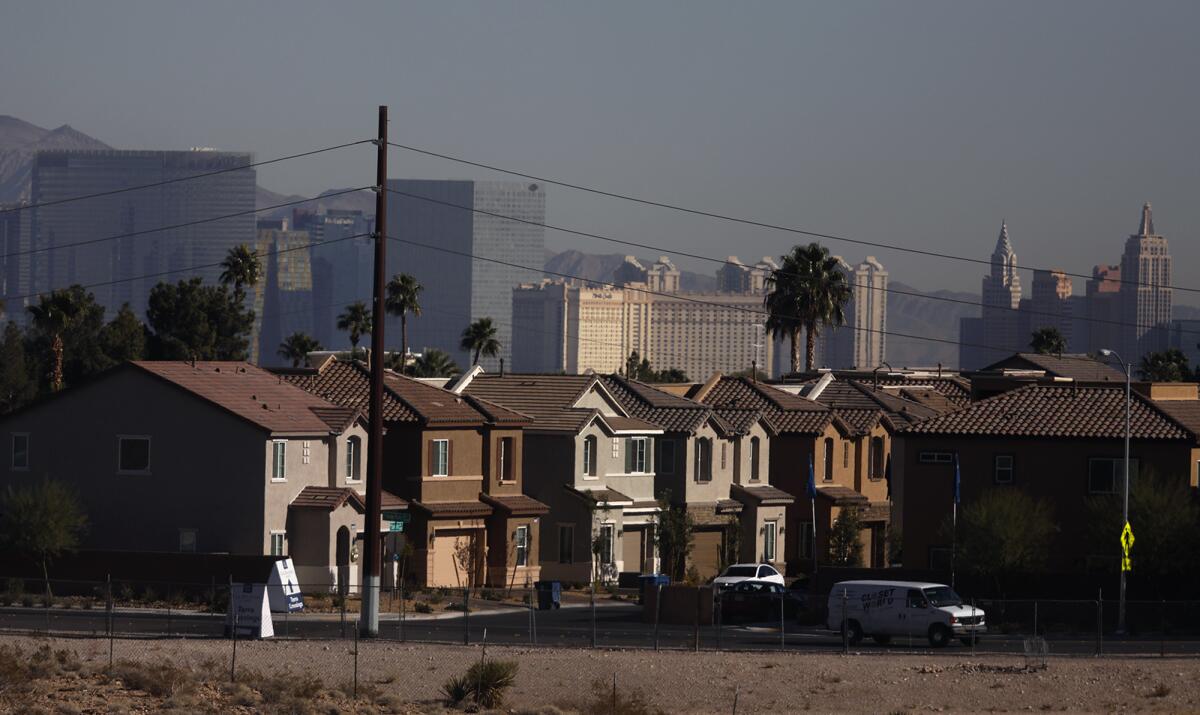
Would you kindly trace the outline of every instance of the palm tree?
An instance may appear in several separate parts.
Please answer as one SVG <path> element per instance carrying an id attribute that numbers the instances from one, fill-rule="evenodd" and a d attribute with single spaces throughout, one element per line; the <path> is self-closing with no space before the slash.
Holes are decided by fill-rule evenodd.
<path id="1" fill-rule="evenodd" d="M 493 357 L 497 355 L 501 346 L 499 341 L 495 338 L 497 331 L 490 317 L 483 317 L 473 322 L 464 330 L 460 344 L 460 348 L 473 354 L 473 365 L 477 365 L 481 356 Z"/>
<path id="2" fill-rule="evenodd" d="M 816 339 L 822 326 L 845 324 L 844 304 L 850 299 L 851 291 L 847 276 L 839 265 L 839 259 L 830 255 L 828 249 L 814 242 L 805 247 L 795 246 L 791 253 L 782 257 L 782 265 L 773 271 L 766 281 L 771 288 L 763 303 L 770 313 L 765 325 L 769 334 L 784 334 L 791 340 L 791 372 L 799 372 L 799 358 L 798 341 L 801 328 L 806 332 L 806 370 L 814 368 Z"/>
<path id="3" fill-rule="evenodd" d="M 79 285 L 74 285 L 69 288 L 52 291 L 48 296 L 42 296 L 38 304 L 27 307 L 35 328 L 50 339 L 51 364 L 49 381 L 51 391 L 56 392 L 62 389 L 64 382 L 63 372 L 64 348 L 63 334 L 84 315 L 94 298 Z"/>
<path id="4" fill-rule="evenodd" d="M 1065 339 L 1057 327 L 1042 327 L 1032 332 L 1030 346 L 1037 354 L 1046 355 L 1061 355 L 1068 347 Z"/>
<path id="5" fill-rule="evenodd" d="M 362 301 L 356 301 L 348 306 L 342 314 L 337 318 L 337 329 L 347 331 L 352 345 L 351 355 L 352 359 L 356 353 L 361 336 L 372 332 L 372 315 L 366 304 Z"/>
<path id="6" fill-rule="evenodd" d="M 250 250 L 244 243 L 229 250 L 225 258 L 221 263 L 222 272 L 219 278 L 222 285 L 227 286 L 232 286 L 240 304 L 245 298 L 245 287 L 256 285 L 261 276 L 262 268 L 256 253 Z"/>
<path id="7" fill-rule="evenodd" d="M 400 318 L 402 343 L 401 347 L 400 370 L 402 374 L 406 372 L 408 351 L 407 330 L 407 316 L 410 312 L 415 318 L 421 315 L 419 296 L 424 288 L 411 274 L 396 274 L 387 285 L 387 294 L 385 305 L 387 312 Z"/>
<path id="8" fill-rule="evenodd" d="M 460 372 L 458 367 L 447 352 L 436 349 L 427 349 L 415 360 L 412 372 L 416 377 L 449 377 Z"/>
<path id="9" fill-rule="evenodd" d="M 299 367 L 302 361 L 306 360 L 309 353 L 322 349 L 321 343 L 304 332 L 294 332 L 281 343 L 277 352 L 280 357 L 291 360 L 293 368 Z"/>

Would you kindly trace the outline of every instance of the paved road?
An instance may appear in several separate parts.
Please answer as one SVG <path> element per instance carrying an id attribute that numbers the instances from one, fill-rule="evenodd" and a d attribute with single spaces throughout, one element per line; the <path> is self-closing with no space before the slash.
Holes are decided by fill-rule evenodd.
<path id="1" fill-rule="evenodd" d="M 396 614 L 385 614 L 381 622 L 381 635 L 386 638 L 457 643 L 483 641 L 498 644 L 531 644 L 587 648 L 593 644 L 592 610 L 585 605 L 532 613 L 522 607 L 498 608 L 489 605 L 489 610 L 470 614 L 468 619 L 456 613 L 437 618 L 421 617 L 400 620 Z M 661 624 L 657 630 L 658 646 L 665 649 L 694 649 L 698 637 L 700 649 L 838 651 L 843 647 L 838 634 L 790 621 L 782 635 L 778 622 L 699 627 Z M 114 613 L 114 632 L 121 636 L 155 636 L 224 637 L 224 616 L 216 615 L 128 609 Z M 9 632 L 36 631 L 80 635 L 103 635 L 106 631 L 104 610 L 83 610 L 0 608 L 0 629 Z M 655 647 L 655 625 L 641 622 L 641 608 L 632 604 L 605 604 L 595 608 L 595 644 L 601 647 Z M 351 637 L 354 626 L 352 613 L 344 624 L 337 614 L 275 615 L 276 636 L 310 638 Z M 1104 639 L 1102 652 L 1114 654 L 1139 654 L 1200 655 L 1200 641 L 1193 637 L 1159 640 L 1156 636 L 1137 639 Z M 1094 635 L 1047 637 L 1051 654 L 1094 655 L 1097 645 Z M 981 637 L 973 649 L 977 652 L 1021 654 L 1025 648 L 1023 635 L 990 634 Z M 857 652 L 929 652 L 928 643 L 917 633 L 910 638 L 898 637 L 886 648 L 867 640 L 853 649 Z M 956 643 L 949 649 L 969 653 L 972 648 Z M 531 625 L 537 634 L 531 638 Z"/>

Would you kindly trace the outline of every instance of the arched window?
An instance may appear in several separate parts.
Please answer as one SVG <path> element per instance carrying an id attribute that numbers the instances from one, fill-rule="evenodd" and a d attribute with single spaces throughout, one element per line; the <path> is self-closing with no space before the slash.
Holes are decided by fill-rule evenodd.
<path id="1" fill-rule="evenodd" d="M 758 480 L 760 477 L 760 438 L 756 436 L 751 438 L 750 443 L 750 480 Z"/>
<path id="2" fill-rule="evenodd" d="M 357 436 L 351 436 L 346 443 L 346 456 L 345 473 L 347 481 L 357 481 L 361 479 L 362 440 Z"/>
<path id="3" fill-rule="evenodd" d="M 706 438 L 696 438 L 695 443 L 694 468 L 694 479 L 698 482 L 709 482 L 712 478 L 712 444 L 710 440 Z"/>
<path id="4" fill-rule="evenodd" d="M 884 452 L 884 439 L 880 436 L 876 436 L 871 438 L 870 460 L 871 460 L 869 473 L 871 479 L 882 479 L 884 476 L 885 457 Z"/>
<path id="5" fill-rule="evenodd" d="M 596 476 L 597 444 L 597 438 L 593 435 L 588 435 L 584 441 L 584 446 L 582 468 L 582 473 L 587 476 Z"/>
<path id="6" fill-rule="evenodd" d="M 824 440 L 824 481 L 833 481 L 834 467 L 833 461 L 834 457 L 834 441 L 831 437 Z"/>

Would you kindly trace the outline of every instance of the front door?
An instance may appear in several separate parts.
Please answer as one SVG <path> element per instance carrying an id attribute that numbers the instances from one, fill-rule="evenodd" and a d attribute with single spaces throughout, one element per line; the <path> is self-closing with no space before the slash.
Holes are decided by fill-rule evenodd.
<path id="1" fill-rule="evenodd" d="M 644 558 L 645 550 L 643 546 L 646 532 L 645 528 L 633 527 L 627 527 L 623 533 L 623 569 L 628 572 L 644 573 Z"/>
<path id="2" fill-rule="evenodd" d="M 884 568 L 886 565 L 886 542 L 885 533 L 886 531 L 884 523 L 874 523 L 869 526 L 871 543 L 870 560 L 870 566 L 873 568 Z"/>

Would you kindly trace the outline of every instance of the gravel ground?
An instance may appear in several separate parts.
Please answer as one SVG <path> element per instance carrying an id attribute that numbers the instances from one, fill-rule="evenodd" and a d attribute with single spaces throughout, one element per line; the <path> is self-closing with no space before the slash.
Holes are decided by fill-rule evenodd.
<path id="1" fill-rule="evenodd" d="M 521 667 L 505 708 L 514 711 L 554 706 L 565 711 L 583 711 L 611 701 L 614 676 L 620 700 L 636 695 L 653 711 L 699 713 L 731 713 L 736 699 L 738 713 L 811 711 L 881 713 L 929 711 L 944 712 L 1009 712 L 1018 711 L 1107 712 L 1130 711 L 1200 712 L 1200 669 L 1196 658 L 1051 658 L 1045 670 L 1028 670 L 1023 659 L 952 652 L 908 655 L 874 653 L 848 656 L 829 654 L 708 653 L 488 647 L 487 657 L 517 660 Z M 480 658 L 481 648 L 363 641 L 357 658 L 358 682 L 405 703 L 409 712 L 439 711 L 440 685 Z M 237 644 L 236 667 L 240 671 L 309 673 L 331 686 L 351 682 L 356 668 L 352 641 L 244 641 Z M 117 640 L 114 659 L 195 667 L 206 662 L 228 668 L 234 652 L 228 640 Z M 32 649 L 42 644 L 69 649 L 94 667 L 108 663 L 108 640 L 0 637 L 0 643 Z M 71 702 L 72 692 L 51 693 L 51 702 Z"/>

